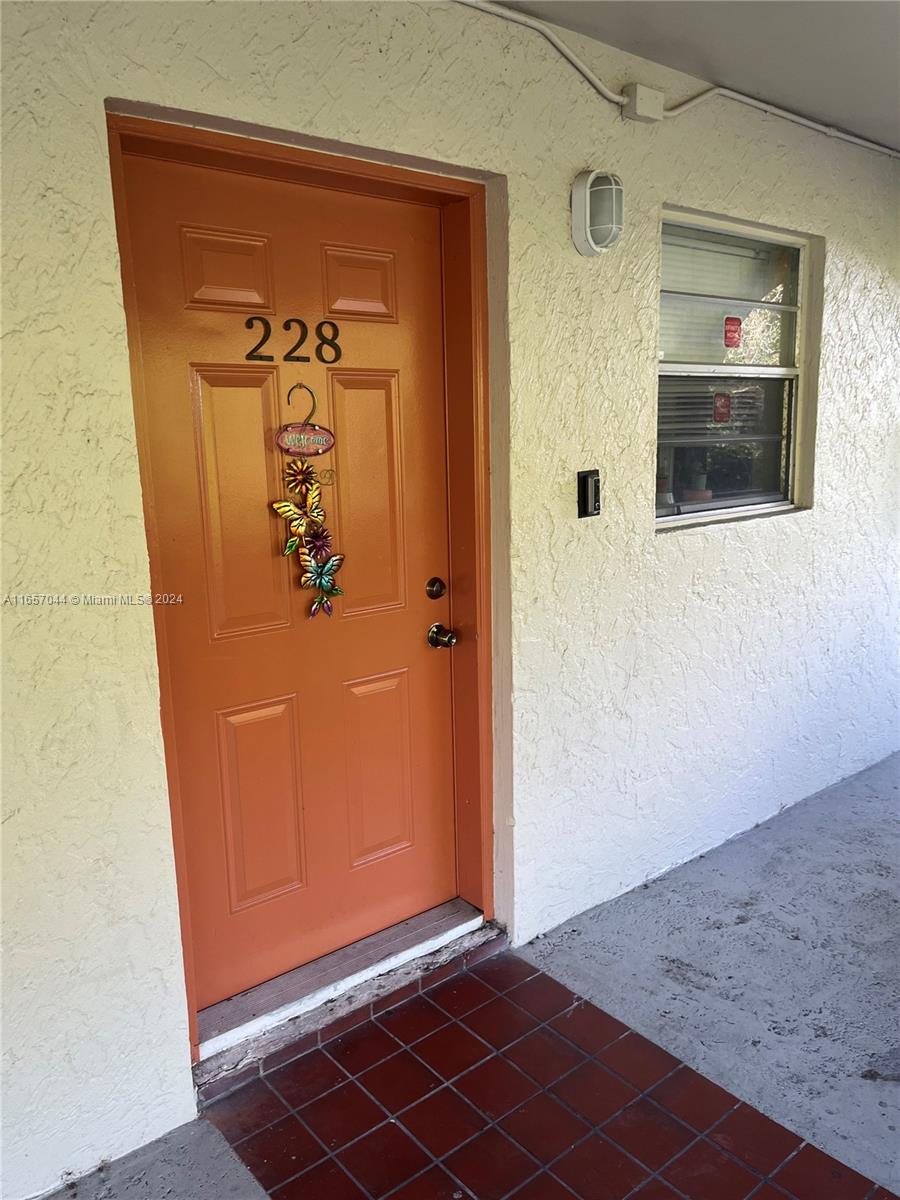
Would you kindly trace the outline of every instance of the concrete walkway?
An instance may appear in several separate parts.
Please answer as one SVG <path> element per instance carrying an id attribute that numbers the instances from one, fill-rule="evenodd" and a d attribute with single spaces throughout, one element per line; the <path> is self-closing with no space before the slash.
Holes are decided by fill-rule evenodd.
<path id="1" fill-rule="evenodd" d="M 83 1178 L 70 1182 L 44 1200 L 267 1200 L 266 1194 L 219 1132 L 205 1120 L 196 1120 L 175 1130 Z"/>
<path id="2" fill-rule="evenodd" d="M 762 825 L 662 877 L 570 921 L 519 951 L 540 967 L 731 1091 L 843 1162 L 895 1191 L 900 1183 L 900 754 L 792 807 Z"/>

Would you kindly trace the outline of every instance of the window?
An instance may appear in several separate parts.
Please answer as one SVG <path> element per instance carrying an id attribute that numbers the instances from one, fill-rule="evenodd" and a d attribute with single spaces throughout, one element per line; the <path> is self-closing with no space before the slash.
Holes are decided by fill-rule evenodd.
<path id="1" fill-rule="evenodd" d="M 663 223 L 656 493 L 656 514 L 660 523 L 713 512 L 737 515 L 735 509 L 787 504 L 793 500 L 793 446 L 799 381 L 798 338 L 800 327 L 800 246 L 669 221 Z"/>

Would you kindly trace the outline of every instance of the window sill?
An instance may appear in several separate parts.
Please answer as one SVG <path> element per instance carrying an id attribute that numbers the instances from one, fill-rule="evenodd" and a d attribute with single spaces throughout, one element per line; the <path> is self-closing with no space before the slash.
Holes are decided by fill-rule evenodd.
<path id="1" fill-rule="evenodd" d="M 657 517 L 655 521 L 656 533 L 663 533 L 679 529 L 694 528 L 716 524 L 731 523 L 767 516 L 772 516 L 809 511 L 804 507 L 785 500 L 780 502 L 751 505 L 662 517 Z"/>

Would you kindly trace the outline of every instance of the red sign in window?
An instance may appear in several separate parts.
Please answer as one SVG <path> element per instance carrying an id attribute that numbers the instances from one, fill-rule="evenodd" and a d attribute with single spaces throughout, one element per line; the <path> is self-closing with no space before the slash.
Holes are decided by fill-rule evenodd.
<path id="1" fill-rule="evenodd" d="M 732 411 L 732 396 L 727 393 L 717 393 L 714 397 L 713 418 L 714 422 L 719 423 L 726 422 L 731 419 Z"/>
<path id="2" fill-rule="evenodd" d="M 724 346 L 728 348 L 733 348 L 740 347 L 742 336 L 742 321 L 741 317 L 729 316 L 724 318 Z"/>

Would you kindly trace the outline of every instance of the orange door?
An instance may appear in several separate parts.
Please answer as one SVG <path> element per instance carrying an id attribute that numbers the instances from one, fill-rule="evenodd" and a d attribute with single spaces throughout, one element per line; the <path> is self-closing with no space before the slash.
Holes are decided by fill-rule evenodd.
<path id="1" fill-rule="evenodd" d="M 434 621 L 449 625 L 449 594 L 432 600 L 424 587 L 433 575 L 448 580 L 447 481 L 441 293 L 441 213 L 437 207 L 174 161 L 125 155 L 125 189 L 147 418 L 146 440 L 158 531 L 155 574 L 162 592 L 183 599 L 165 605 L 163 621 L 175 728 L 170 747 L 183 810 L 190 918 L 200 1008 L 456 896 L 449 650 L 430 648 L 425 634 Z M 270 506 L 284 496 L 287 458 L 275 445 L 279 426 L 305 420 L 309 393 L 288 390 L 302 381 L 319 396 L 315 422 L 334 430 L 336 447 L 315 461 L 335 551 L 345 555 L 333 616 L 307 617 L 315 592 L 300 589 L 298 556 L 282 557 L 288 526 Z M 268 325 L 272 335 L 250 357 Z"/>

